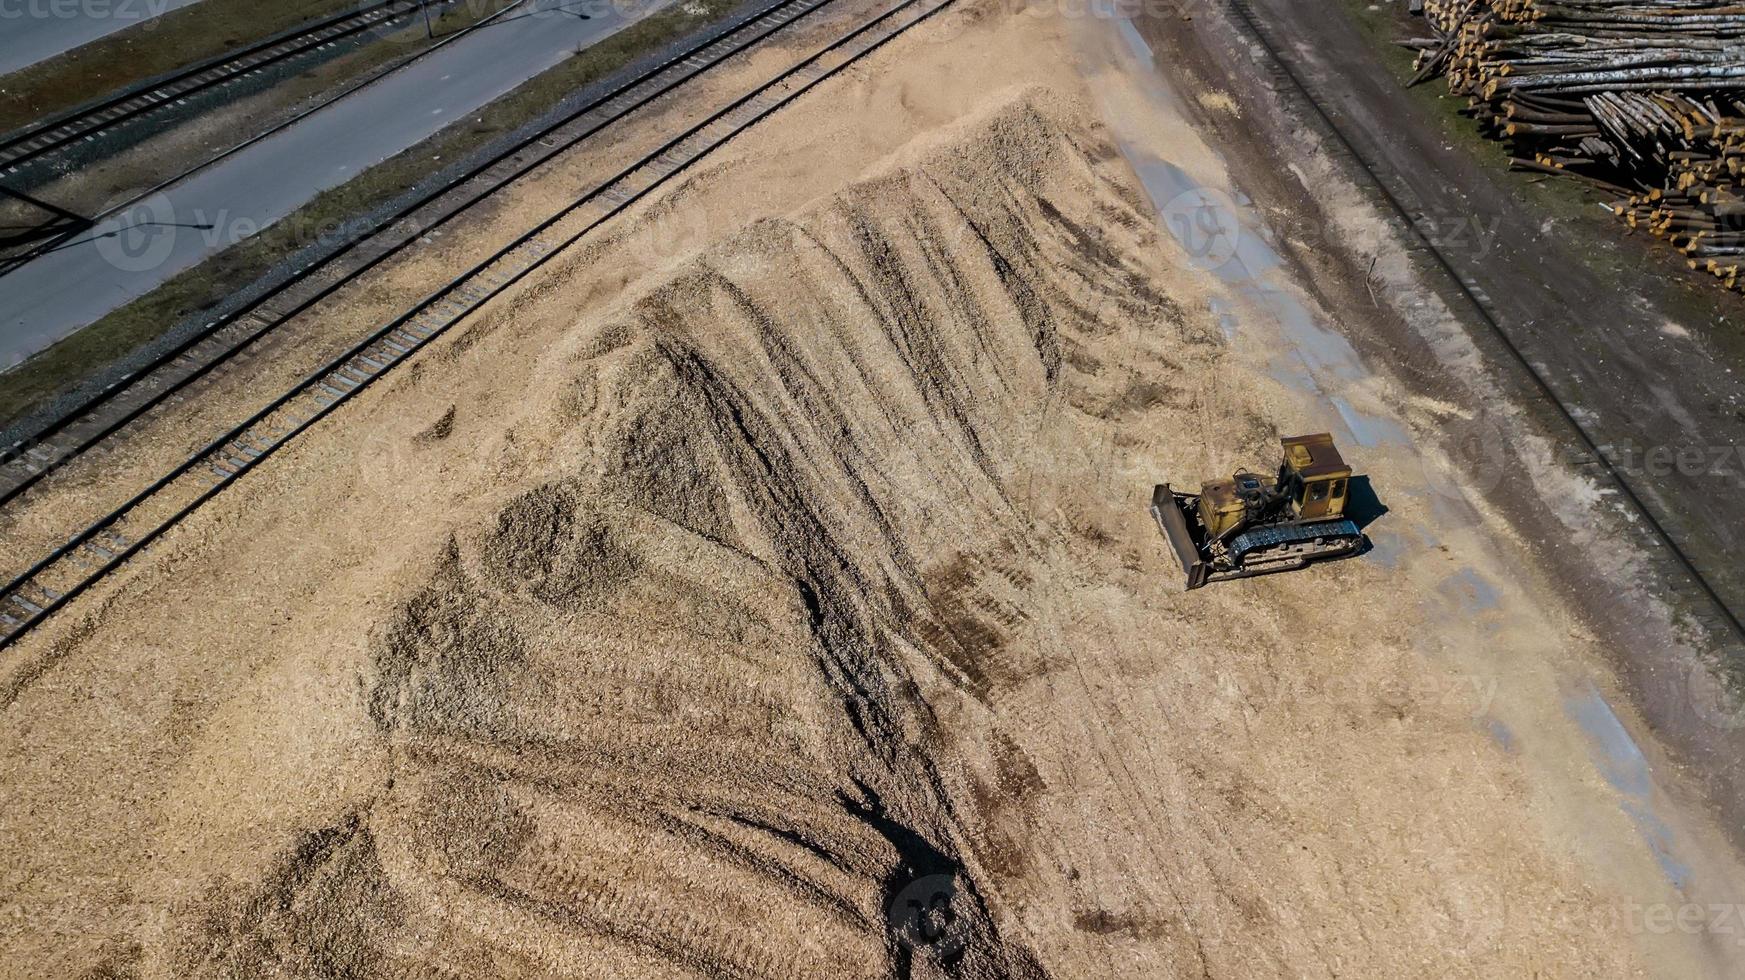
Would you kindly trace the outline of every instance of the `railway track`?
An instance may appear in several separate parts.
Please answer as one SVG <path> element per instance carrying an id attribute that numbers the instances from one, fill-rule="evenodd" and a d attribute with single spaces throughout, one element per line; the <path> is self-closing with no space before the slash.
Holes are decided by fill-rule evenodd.
<path id="1" fill-rule="evenodd" d="M 221 316 L 22 441 L 0 451 L 0 507 L 6 506 L 42 481 L 154 409 L 175 398 L 286 323 L 421 242 L 466 211 L 629 114 L 834 0 L 778 0 L 700 36 L 695 42 L 626 79 L 377 221 L 374 226 L 239 308 Z"/>
<path id="2" fill-rule="evenodd" d="M 1337 121 L 1338 111 L 1330 108 L 1282 52 L 1290 48 L 1286 40 L 1276 37 L 1248 0 L 1227 0 L 1228 7 L 1270 58 L 1274 78 L 1285 87 L 1293 89 L 1335 141 L 1339 149 L 1361 171 L 1418 242 L 1418 246 L 1470 306 L 1563 425 L 1574 435 L 1576 444 L 1569 460 L 1577 465 L 1595 468 L 1605 481 L 1615 487 L 1632 512 L 1639 517 L 1667 560 L 1665 581 L 1674 592 L 1711 609 L 1711 614 L 1694 616 L 1708 630 L 1729 636 L 1733 644 L 1745 643 L 1745 624 L 1601 445 L 1505 329 L 1481 284 L 1461 272 L 1432 236 L 1427 234 L 1406 200 L 1411 192 L 1397 190 L 1382 172 L 1384 168 L 1367 157 Z"/>
<path id="3" fill-rule="evenodd" d="M 949 5 L 954 0 L 901 0 L 656 148 L 317 369 L 266 406 L 215 439 L 113 511 L 87 527 L 0 588 L 0 649 L 8 646 L 134 556 L 270 456 L 521 279 L 724 144 Z M 795 6 L 815 10 L 833 0 L 793 0 Z"/>
<path id="4" fill-rule="evenodd" d="M 200 95 L 298 57 L 331 47 L 349 38 L 411 18 L 420 8 L 415 0 L 386 0 L 307 24 L 267 40 L 233 51 L 49 120 L 41 121 L 0 139 L 0 174 L 13 175 L 25 166 L 143 120 Z"/>
<path id="5" fill-rule="evenodd" d="M 407 58 L 400 59 L 346 86 L 319 102 L 177 173 L 168 176 L 122 200 L 111 203 L 103 209 L 57 232 L 45 227 L 46 236 L 32 236 L 23 250 L 15 252 L 0 250 L 0 278 L 42 254 L 65 246 L 77 236 L 110 216 L 123 212 L 151 196 L 291 127 L 335 102 L 379 81 L 510 15 L 530 0 L 508 0 L 504 5 L 469 25 L 443 37 Z M 411 3 L 415 11 L 424 0 L 384 0 L 384 3 Z M 339 43 L 329 38 L 324 44 Z"/>

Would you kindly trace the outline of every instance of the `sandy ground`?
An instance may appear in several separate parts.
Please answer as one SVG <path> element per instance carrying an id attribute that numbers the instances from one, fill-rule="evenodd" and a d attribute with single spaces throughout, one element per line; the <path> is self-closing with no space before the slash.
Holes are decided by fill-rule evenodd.
<path id="1" fill-rule="evenodd" d="M 14 651 L 3 667 L 0 956 L 15 976 L 1517 976 L 1728 975 L 1716 937 L 1653 924 L 1689 901 L 1629 806 L 1632 791 L 1569 704 L 1607 705 L 1598 643 L 1558 600 L 1516 538 L 1419 438 L 1448 411 L 1365 367 L 1259 242 L 1215 269 L 1171 227 L 1180 194 L 1225 188 L 1229 177 L 1115 24 L 989 15 L 972 6 L 915 32 L 572 254 L 275 459 Z M 1271 463 L 1280 433 L 1333 429 L 1387 505 L 1362 559 L 1185 594 L 1144 507 L 1152 483 Z M 1735 873 L 1717 849 L 1705 873 Z"/>

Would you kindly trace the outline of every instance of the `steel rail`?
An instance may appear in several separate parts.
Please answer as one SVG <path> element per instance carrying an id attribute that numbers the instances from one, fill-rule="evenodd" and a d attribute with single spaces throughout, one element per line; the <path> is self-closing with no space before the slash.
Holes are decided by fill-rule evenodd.
<path id="1" fill-rule="evenodd" d="M 184 101 L 190 97 L 240 79 L 274 65 L 417 12 L 420 7 L 412 0 L 384 0 L 375 4 L 323 18 L 157 78 L 47 120 L 40 121 L 0 139 L 0 169 L 9 174 L 30 163 Z"/>
<path id="2" fill-rule="evenodd" d="M 0 452 L 0 508 L 8 504 L 135 421 L 231 361 L 234 356 L 496 193 L 607 127 L 834 0 L 779 0 L 704 34 L 697 42 L 646 68 L 377 221 L 371 228 L 240 307 L 214 320 L 146 364 L 130 372 L 25 439 Z M 484 177 L 487 185 L 433 219 L 418 217 L 422 212 Z M 376 247 L 362 262 L 324 283 L 314 278 L 333 264 Z M 552 144 L 545 141 L 594 113 L 603 117 Z M 238 337 L 222 336 L 238 324 L 245 328 Z M 388 245 L 397 226 L 412 225 Z M 216 337 L 218 349 L 200 354 Z M 277 301 L 290 301 L 289 307 L 274 309 Z M 507 174 L 492 173 L 510 163 Z M 55 445 L 65 435 L 73 441 Z M 535 157 L 516 159 L 530 151 Z"/>
<path id="3" fill-rule="evenodd" d="M 327 98 L 201 161 L 91 215 L 83 227 L 49 239 L 20 255 L 0 257 L 0 279 L 43 254 L 65 246 L 81 231 L 129 208 L 177 183 L 203 171 L 272 137 L 331 105 L 388 77 L 501 20 L 530 0 L 511 0 L 507 5 L 404 59 L 396 61 L 346 86 Z"/>
<path id="4" fill-rule="evenodd" d="M 0 607 L 11 603 L 11 612 L 0 611 L 0 650 L 5 648 L 123 564 L 267 458 L 484 305 L 593 231 L 739 135 L 951 4 L 955 0 L 905 0 L 858 27 L 664 143 L 334 359 L 65 544 L 0 589 Z M 167 502 L 171 512 L 124 536 L 118 527 L 155 498 L 178 485 L 192 498 Z M 37 581 L 60 568 L 80 567 L 60 591 Z M 919 10 L 914 16 L 898 23 L 899 14 Z"/>

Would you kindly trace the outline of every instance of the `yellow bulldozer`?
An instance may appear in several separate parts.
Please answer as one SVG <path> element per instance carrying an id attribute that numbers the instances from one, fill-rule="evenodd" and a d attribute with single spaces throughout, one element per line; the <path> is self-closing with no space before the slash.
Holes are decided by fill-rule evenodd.
<path id="1" fill-rule="evenodd" d="M 1175 492 L 1168 483 L 1155 486 L 1150 510 L 1185 570 L 1190 591 L 1212 582 L 1301 568 L 1313 562 L 1357 554 L 1364 542 L 1360 529 L 1345 513 L 1351 490 L 1352 471 L 1340 455 L 1329 433 L 1282 438 L 1283 458 L 1275 478 L 1241 471 L 1230 478 L 1204 482 L 1198 494 Z"/>

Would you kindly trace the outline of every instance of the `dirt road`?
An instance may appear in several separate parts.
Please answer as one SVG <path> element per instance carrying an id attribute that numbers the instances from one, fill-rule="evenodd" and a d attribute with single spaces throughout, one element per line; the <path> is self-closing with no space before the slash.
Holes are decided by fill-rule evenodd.
<path id="1" fill-rule="evenodd" d="M 1315 6 L 1272 0 L 1248 0 L 1254 19 L 1369 164 L 1471 287 L 1504 334 L 1546 380 L 1579 423 L 1612 458 L 1635 490 L 1732 608 L 1745 608 L 1745 580 L 1735 559 L 1745 524 L 1745 391 L 1745 349 L 1736 326 L 1745 312 L 1738 298 L 1688 276 L 1681 263 L 1639 242 L 1623 241 L 1623 227 L 1591 201 L 1584 216 L 1559 214 L 1525 196 L 1522 175 L 1502 172 L 1494 155 L 1476 156 L 1472 140 L 1450 140 L 1444 124 L 1408 93 L 1342 4 Z M 1570 433 L 1558 448 L 1567 458 L 1586 455 Z M 1690 607 L 1702 611 L 1709 602 L 1693 592 Z M 1684 578 L 1670 562 L 1661 577 Z"/>
<path id="2" fill-rule="evenodd" d="M 1251 112 L 1195 107 L 1273 224 L 1308 285 L 1345 316 L 1344 332 L 1368 355 L 1391 364 L 1422 394 L 1465 406 L 1466 417 L 1446 420 L 1437 437 L 1564 585 L 1565 593 L 1600 635 L 1644 726 L 1674 751 L 1658 768 L 1691 780 L 1690 792 L 1718 808 L 1736 841 L 1745 807 L 1745 717 L 1716 668 L 1736 667 L 1737 649 L 1705 598 L 1688 590 L 1682 570 L 1594 466 L 1547 466 L 1547 461 L 1580 456 L 1576 435 L 1499 341 L 1498 327 L 1573 406 L 1578 422 L 1615 450 L 1613 457 L 1658 515 L 1664 505 L 1681 512 L 1671 527 L 1725 594 L 1731 565 L 1716 568 L 1714 544 L 1731 532 L 1730 466 L 1710 467 L 1715 453 L 1733 445 L 1724 409 L 1739 353 L 1727 322 L 1736 301 L 1700 283 L 1665 277 L 1669 269 L 1624 269 L 1626 262 L 1665 257 L 1617 237 L 1612 225 L 1580 220 L 1537 242 L 1546 203 L 1436 136 L 1438 120 L 1405 98 L 1337 9 L 1312 23 L 1263 3 L 1253 8 L 1256 23 L 1282 17 L 1277 37 L 1298 36 L 1302 44 L 1258 43 L 1241 16 L 1152 18 L 1142 26 L 1166 54 L 1158 61 L 1184 88 L 1218 90 Z M 1417 235 L 1387 233 L 1366 217 L 1397 225 L 1402 220 L 1371 184 L 1375 173 L 1433 239 L 1493 317 L 1486 323 L 1441 267 L 1423 257 Z M 1368 169 L 1357 167 L 1275 60 L 1281 52 L 1362 156 Z M 1548 302 L 1571 326 L 1554 347 L 1540 348 L 1522 310 Z M 1605 370 L 1571 392 L 1559 379 L 1593 365 Z M 1631 427 L 1662 424 L 1658 443 L 1632 442 Z M 1704 464 L 1662 465 L 1679 452 L 1703 455 Z M 1441 353 L 1450 334 L 1473 346 L 1459 355 Z M 1708 627 L 1690 628 L 1693 609 Z M 1595 308 L 1610 317 L 1581 318 Z"/>
<path id="3" fill-rule="evenodd" d="M 359 399 L 24 644 L 0 674 L 2 957 L 29 976 L 1728 976 L 1733 951 L 1719 938 L 1654 925 L 1739 874 L 1712 823 L 1664 789 L 1594 636 L 1525 542 L 1437 447 L 1458 406 L 1414 390 L 1342 333 L 1188 110 L 1232 104 L 1217 91 L 1173 88 L 1140 35 L 1119 22 L 1016 16 L 986 4 L 959 6 L 785 112 Z M 1144 507 L 1152 484 L 1269 463 L 1282 433 L 1332 429 L 1386 504 L 1363 559 L 1186 594 Z M 1176 220 L 1212 193 L 1241 221 L 1225 255 Z"/>

